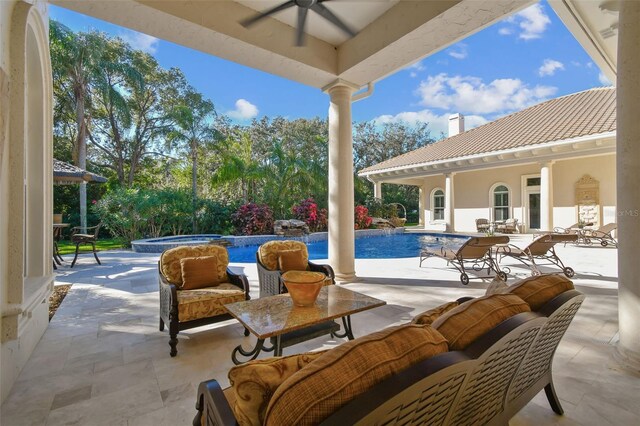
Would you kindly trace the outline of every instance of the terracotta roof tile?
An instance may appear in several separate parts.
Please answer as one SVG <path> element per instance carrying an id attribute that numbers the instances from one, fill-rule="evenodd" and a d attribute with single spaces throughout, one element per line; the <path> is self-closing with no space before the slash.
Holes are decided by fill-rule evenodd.
<path id="1" fill-rule="evenodd" d="M 615 88 L 607 87 L 592 89 L 543 102 L 455 136 L 444 139 L 361 170 L 360 173 L 370 172 L 462 157 L 540 144 L 607 132 L 616 131 L 616 103 Z"/>

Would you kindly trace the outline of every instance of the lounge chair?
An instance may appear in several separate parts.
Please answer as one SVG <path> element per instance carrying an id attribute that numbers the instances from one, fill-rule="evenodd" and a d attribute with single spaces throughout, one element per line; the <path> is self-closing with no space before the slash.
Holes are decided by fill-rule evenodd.
<path id="1" fill-rule="evenodd" d="M 488 219 L 483 218 L 479 218 L 475 220 L 477 231 L 479 233 L 487 233 L 490 229 L 490 223 Z"/>
<path id="2" fill-rule="evenodd" d="M 519 261 L 531 269 L 533 275 L 540 275 L 541 272 L 536 261 L 545 261 L 559 267 L 566 276 L 570 278 L 574 276 L 575 272 L 571 267 L 565 266 L 554 250 L 554 246 L 559 243 L 576 242 L 578 238 L 578 234 L 563 234 L 552 233 L 539 236 L 527 246 L 523 249 L 511 244 L 507 246 L 499 247 L 496 251 L 496 257 L 499 257 L 499 263 L 506 257 L 510 257 Z M 509 268 L 502 268 L 508 271 Z"/>
<path id="3" fill-rule="evenodd" d="M 497 263 L 493 258 L 491 254 L 492 248 L 498 244 L 509 244 L 509 237 L 503 236 L 496 237 L 473 237 L 468 240 L 456 251 L 442 247 L 438 250 L 425 249 L 420 252 L 420 268 L 423 261 L 431 257 L 437 257 L 445 259 L 449 263 L 453 265 L 461 274 L 460 279 L 463 285 L 468 285 L 469 279 L 465 265 L 470 266 L 475 271 L 480 271 L 485 268 L 489 274 L 493 270 L 501 279 L 506 280 L 506 274 L 500 270 Z"/>
<path id="4" fill-rule="evenodd" d="M 609 245 L 614 245 L 612 246 L 617 247 L 617 241 L 611 234 L 617 227 L 617 223 L 609 223 L 602 226 L 596 230 L 589 230 L 585 231 L 584 238 L 586 244 L 591 244 L 595 240 L 600 242 L 601 246 L 605 247 Z"/>
<path id="5" fill-rule="evenodd" d="M 579 227 L 580 223 L 576 223 L 567 227 L 554 227 L 553 229 L 553 233 L 562 234 L 566 234 L 577 233 L 576 231 Z"/>

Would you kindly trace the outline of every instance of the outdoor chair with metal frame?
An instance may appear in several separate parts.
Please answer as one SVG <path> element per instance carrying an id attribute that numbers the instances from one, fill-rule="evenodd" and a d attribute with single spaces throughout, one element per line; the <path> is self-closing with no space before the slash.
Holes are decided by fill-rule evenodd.
<path id="1" fill-rule="evenodd" d="M 72 243 L 76 245 L 75 251 L 75 255 L 70 267 L 72 268 L 76 263 L 79 252 L 79 246 L 85 244 L 89 244 L 92 246 L 93 254 L 98 264 L 101 265 L 101 263 L 97 255 L 96 247 L 95 245 L 97 241 L 99 231 L 103 223 L 99 223 L 98 225 L 91 227 L 76 227 L 72 228 L 71 235 L 71 239 Z M 80 233 L 83 229 L 86 233 Z"/>
<path id="2" fill-rule="evenodd" d="M 461 273 L 460 280 L 463 285 L 468 285 L 469 279 L 466 268 L 470 266 L 473 270 L 477 272 L 486 268 L 488 275 L 493 270 L 501 279 L 506 281 L 507 275 L 500 270 L 498 264 L 492 256 L 492 248 L 498 244 L 509 244 L 509 237 L 505 236 L 491 236 L 489 237 L 473 237 L 469 239 L 456 251 L 442 247 L 436 251 L 432 251 L 428 249 L 422 250 L 420 254 L 420 268 L 423 261 L 431 257 L 438 257 L 444 259 Z"/>
<path id="3" fill-rule="evenodd" d="M 495 232 L 511 234 L 519 232 L 518 223 L 518 219 L 512 218 L 510 219 L 506 219 L 505 221 L 495 222 Z"/>
<path id="4" fill-rule="evenodd" d="M 538 237 L 523 249 L 511 244 L 496 249 L 496 259 L 499 255 L 498 264 L 506 257 L 510 257 L 522 263 L 532 271 L 532 275 L 540 275 L 541 272 L 536 261 L 545 261 L 560 268 L 566 277 L 572 278 L 576 272 L 570 267 L 566 267 L 555 251 L 555 245 L 560 243 L 575 242 L 579 239 L 577 234 L 566 234 L 548 233 Z M 503 267 L 502 269 L 510 273 L 510 267 Z"/>
<path id="5" fill-rule="evenodd" d="M 596 230 L 586 230 L 584 234 L 584 242 L 587 244 L 592 244 L 593 240 L 599 241 L 601 246 L 605 247 L 611 245 L 617 247 L 618 243 L 616 239 L 611 234 L 617 227 L 617 223 L 609 223 L 602 226 Z"/>

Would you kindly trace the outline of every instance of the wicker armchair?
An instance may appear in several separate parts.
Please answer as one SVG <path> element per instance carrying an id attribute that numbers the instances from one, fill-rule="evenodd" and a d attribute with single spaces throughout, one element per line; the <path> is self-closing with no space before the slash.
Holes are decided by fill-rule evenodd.
<path id="1" fill-rule="evenodd" d="M 275 295 L 288 292 L 282 279 L 282 271 L 278 269 L 278 252 L 285 250 L 301 250 L 304 261 L 307 265 L 307 270 L 311 271 L 322 272 L 330 279 L 331 284 L 335 284 L 335 275 L 331 266 L 316 264 L 308 261 L 308 251 L 306 246 L 302 241 L 286 240 L 274 240 L 266 243 L 260 246 L 256 255 L 256 262 L 257 266 L 260 290 L 260 297 Z"/>
<path id="2" fill-rule="evenodd" d="M 97 242 L 99 231 L 103 223 L 99 223 L 99 224 L 93 227 L 76 227 L 72 228 L 71 233 L 71 239 L 72 243 L 76 245 L 75 251 L 75 255 L 70 267 L 73 268 L 77 260 L 79 252 L 79 246 L 85 244 L 91 244 L 94 256 L 98 264 L 101 265 L 101 263 L 97 255 L 95 244 Z M 84 233 L 79 232 L 84 230 Z"/>
<path id="3" fill-rule="evenodd" d="M 483 218 L 479 218 L 475 220 L 477 231 L 479 233 L 486 233 L 490 231 L 491 224 L 490 223 L 488 219 Z"/>
<path id="4" fill-rule="evenodd" d="M 165 323 L 169 325 L 170 341 L 170 356 L 176 356 L 179 331 L 228 320 L 233 318 L 223 306 L 227 304 L 250 299 L 248 278 L 244 275 L 233 273 L 228 267 L 229 260 L 227 251 L 225 247 L 214 245 L 176 247 L 163 252 L 158 263 L 159 271 L 160 316 L 159 327 L 160 331 L 164 331 Z M 217 256 L 217 273 L 219 284 L 215 286 L 189 290 L 179 289 L 182 284 L 181 265 L 180 260 L 184 258 L 203 256 Z M 245 328 L 245 337 L 250 333 Z"/>

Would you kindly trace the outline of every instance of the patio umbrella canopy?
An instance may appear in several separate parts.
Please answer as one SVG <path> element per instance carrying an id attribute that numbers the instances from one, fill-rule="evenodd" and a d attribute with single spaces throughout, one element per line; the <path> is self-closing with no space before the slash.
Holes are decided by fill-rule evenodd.
<path id="1" fill-rule="evenodd" d="M 107 179 L 99 175 L 87 171 L 71 164 L 59 160 L 53 159 L 53 176 L 54 184 L 58 184 L 62 185 L 67 184 L 77 184 L 83 182 L 105 183 Z"/>

